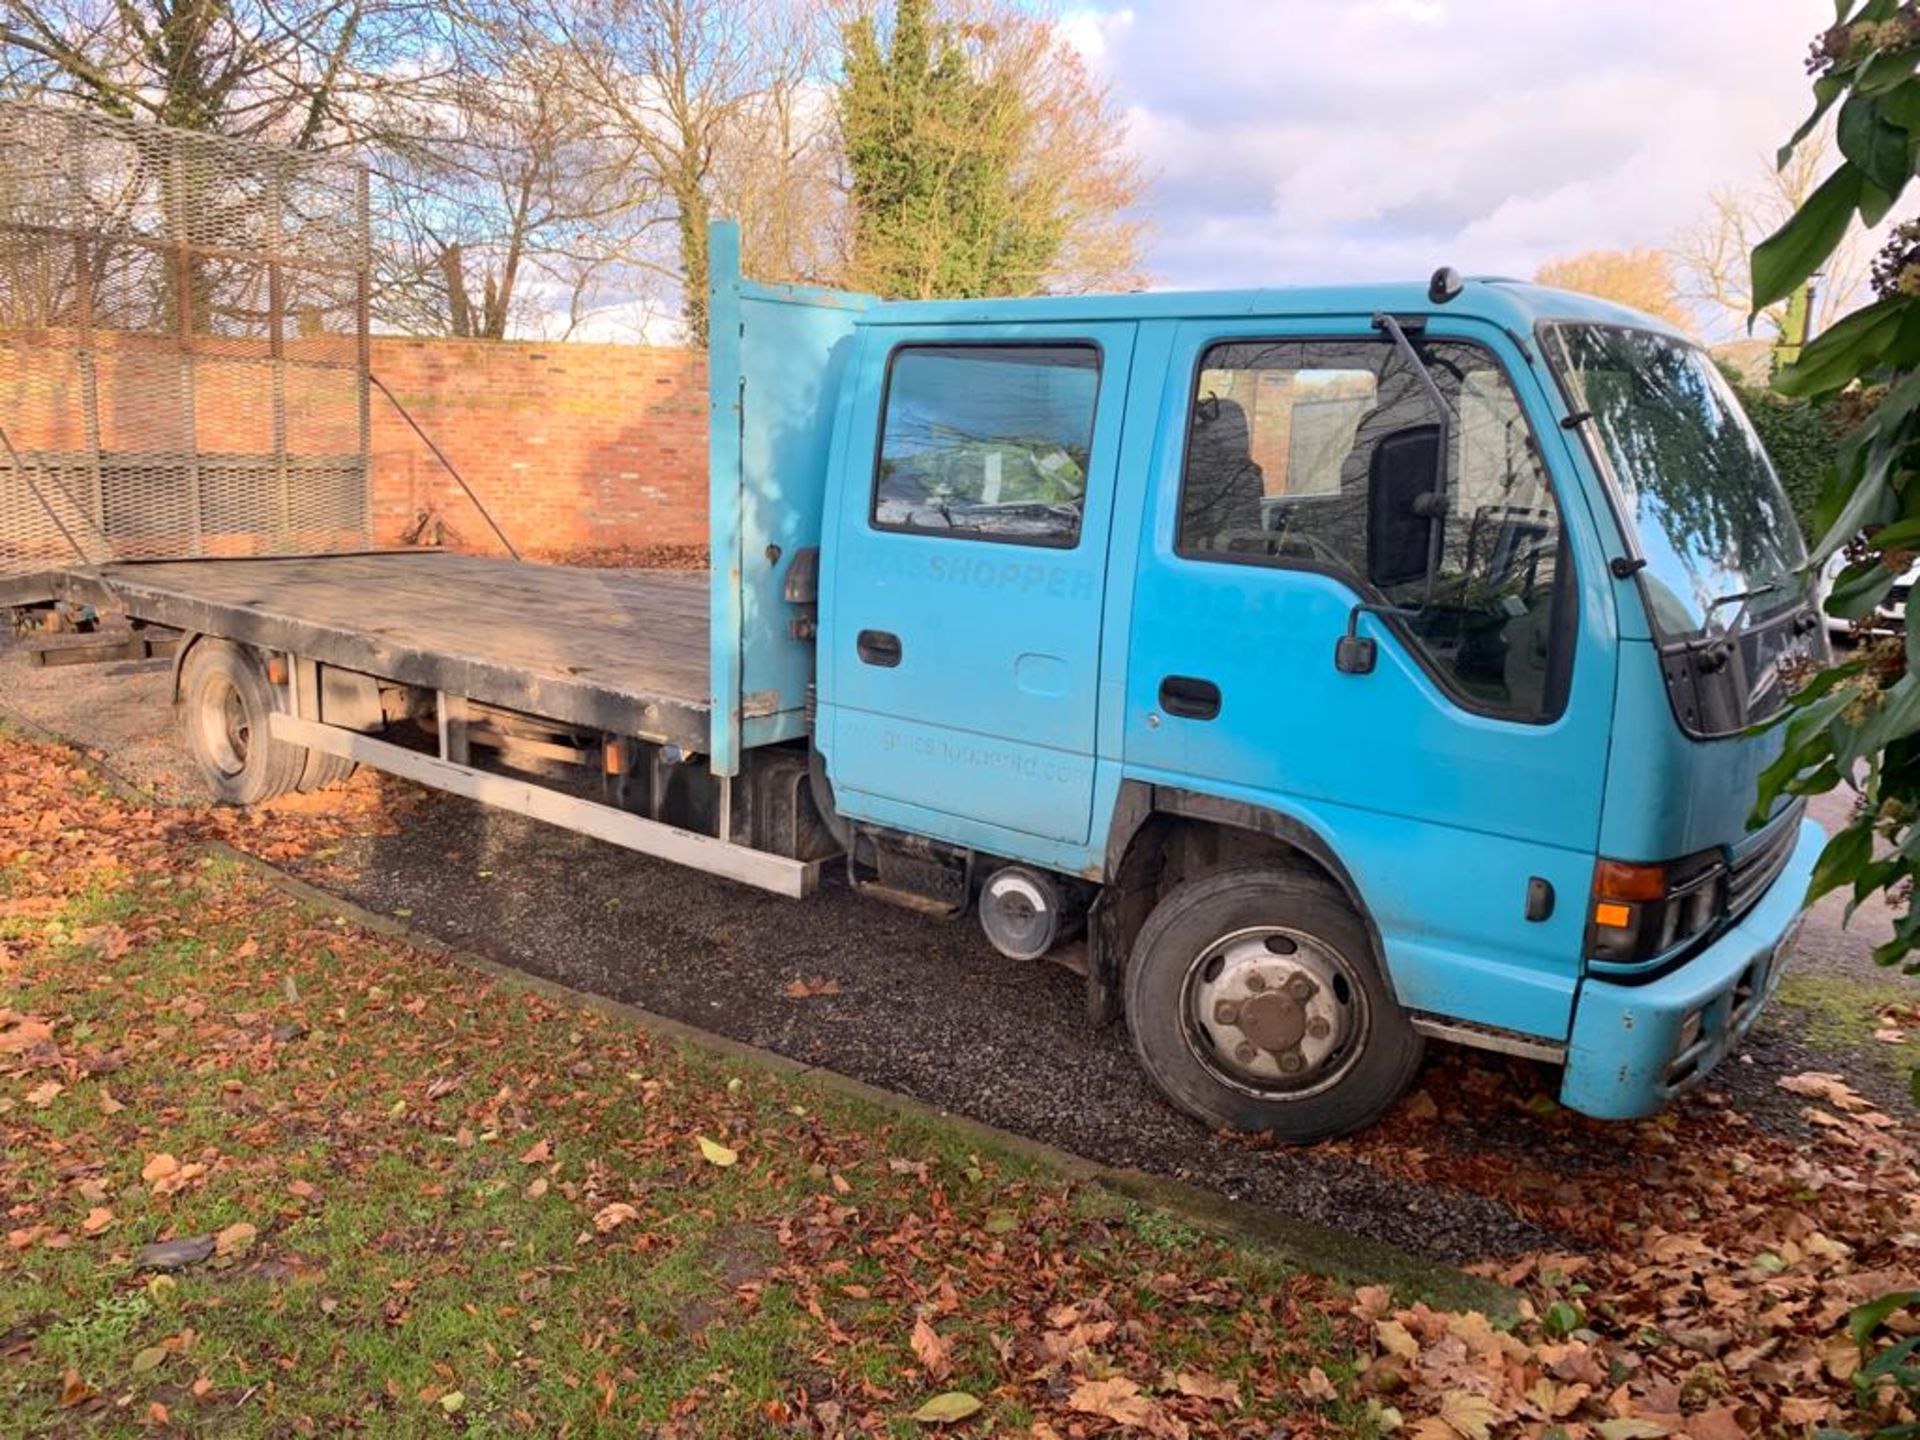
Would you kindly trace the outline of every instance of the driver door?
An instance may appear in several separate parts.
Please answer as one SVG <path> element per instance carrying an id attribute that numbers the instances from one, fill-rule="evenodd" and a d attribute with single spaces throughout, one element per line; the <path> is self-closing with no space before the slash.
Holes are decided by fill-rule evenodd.
<path id="1" fill-rule="evenodd" d="M 822 719 L 837 804 L 848 815 L 1006 853 L 1022 853 L 1021 836 L 1083 845 L 1092 810 L 1101 622 L 1114 477 L 1133 343 L 1132 325 L 1047 325 L 869 329 L 852 435 L 876 437 L 865 467 L 851 460 L 842 477 L 840 534 L 823 634 Z"/>

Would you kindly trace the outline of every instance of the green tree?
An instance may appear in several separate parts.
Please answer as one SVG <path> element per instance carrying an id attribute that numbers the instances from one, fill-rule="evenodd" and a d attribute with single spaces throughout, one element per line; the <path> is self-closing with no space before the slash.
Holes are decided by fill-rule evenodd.
<path id="1" fill-rule="evenodd" d="M 1816 567 L 1843 548 L 1849 558 L 1828 601 L 1829 613 L 1852 618 L 1871 612 L 1920 552 L 1920 226 L 1898 227 L 1873 269 L 1875 299 L 1837 321 L 1774 377 L 1775 388 L 1790 399 L 1833 399 L 1865 413 L 1843 442 L 1813 512 Z M 1856 901 L 1886 891 L 1899 911 L 1892 939 L 1877 949 L 1875 958 L 1920 974 L 1920 911 L 1914 905 L 1914 881 L 1920 878 L 1920 605 L 1908 606 L 1905 635 L 1870 641 L 1802 685 L 1786 715 L 1783 753 L 1762 779 L 1762 804 L 1782 793 L 1816 793 L 1846 781 L 1861 791 L 1855 819 L 1832 838 L 1815 870 L 1812 895 L 1847 887 Z M 1781 164 L 1837 109 L 1835 132 L 1843 161 L 1752 254 L 1751 303 L 1756 312 L 1790 295 L 1825 263 L 1857 217 L 1871 227 L 1885 218 L 1920 166 L 1920 7 L 1891 0 L 1841 0 L 1839 22 L 1815 40 L 1812 61 L 1814 113 L 1781 152 Z"/>
<path id="2" fill-rule="evenodd" d="M 1136 283 L 1138 225 L 1126 216 L 1142 185 L 1125 147 L 1123 126 L 1075 56 L 1038 19 L 987 4 L 945 19 L 928 0 L 896 0 L 889 26 L 869 11 L 845 26 L 837 109 L 849 188 L 849 283 L 894 297 L 989 296 Z"/>

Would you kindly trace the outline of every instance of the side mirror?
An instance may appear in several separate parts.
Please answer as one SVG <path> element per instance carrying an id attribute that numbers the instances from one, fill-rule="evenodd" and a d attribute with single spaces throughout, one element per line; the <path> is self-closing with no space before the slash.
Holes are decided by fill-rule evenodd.
<path id="1" fill-rule="evenodd" d="M 1420 607 L 1407 607 L 1384 604 L 1358 603 L 1350 610 L 1347 628 L 1336 644 L 1335 661 L 1336 670 L 1341 674 L 1362 675 L 1373 672 L 1377 659 L 1377 643 L 1374 637 L 1359 634 L 1359 622 L 1362 615 L 1409 618 L 1418 616 L 1421 612 Z"/>
<path id="2" fill-rule="evenodd" d="M 1371 457 L 1367 509 L 1367 574 L 1370 584 L 1382 590 L 1427 578 L 1445 518 L 1445 498 L 1440 475 L 1440 427 L 1434 424 L 1402 428 L 1378 440 Z"/>

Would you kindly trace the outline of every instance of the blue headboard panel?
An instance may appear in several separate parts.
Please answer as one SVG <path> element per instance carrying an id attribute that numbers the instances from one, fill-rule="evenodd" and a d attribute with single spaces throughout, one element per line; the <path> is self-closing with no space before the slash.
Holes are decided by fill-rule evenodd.
<path id="1" fill-rule="evenodd" d="M 870 297 L 807 287 L 751 283 L 741 277 L 738 226 L 717 220 L 709 236 L 711 673 L 712 703 L 710 761 L 714 774 L 737 775 L 743 749 L 806 734 L 806 690 L 813 677 L 814 643 L 792 636 L 790 622 L 802 613 L 782 597 L 785 580 L 797 551 L 820 544 L 828 458 L 841 379 L 853 349 L 857 316 L 876 301 Z"/>

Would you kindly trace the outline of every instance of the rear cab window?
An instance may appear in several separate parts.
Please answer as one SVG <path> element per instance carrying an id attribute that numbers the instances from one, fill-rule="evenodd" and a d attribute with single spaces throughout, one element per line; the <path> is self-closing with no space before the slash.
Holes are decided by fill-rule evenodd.
<path id="1" fill-rule="evenodd" d="M 958 345 L 905 345 L 890 356 L 870 517 L 875 529 L 1068 548 L 1077 544 L 1083 519 L 1101 368 L 1101 350 L 1091 343 L 983 343 Z"/>

